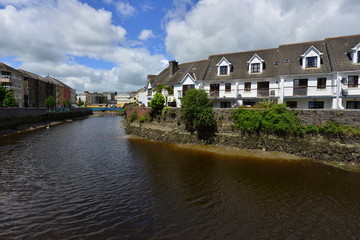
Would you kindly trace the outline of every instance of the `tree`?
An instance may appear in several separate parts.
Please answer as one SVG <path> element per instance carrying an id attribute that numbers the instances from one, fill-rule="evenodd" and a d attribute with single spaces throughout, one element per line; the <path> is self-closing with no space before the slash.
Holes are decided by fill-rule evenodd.
<path id="1" fill-rule="evenodd" d="M 56 106 L 56 102 L 53 96 L 49 96 L 47 99 L 46 97 L 45 104 L 48 108 L 49 109 L 54 108 Z"/>
<path id="2" fill-rule="evenodd" d="M 204 90 L 198 89 L 189 89 L 181 100 L 182 116 L 185 122 L 186 129 L 192 133 L 197 132 L 199 138 L 211 142 L 215 136 L 216 128 L 216 123 L 211 103 L 208 98 L 208 94 Z"/>
<path id="3" fill-rule="evenodd" d="M 18 105 L 18 104 L 15 98 L 12 90 L 7 90 L 5 96 L 4 100 L 3 101 L 3 106 L 8 107 L 17 107 Z"/>
<path id="4" fill-rule="evenodd" d="M 79 98 L 77 104 L 79 107 L 83 106 L 85 103 L 80 99 L 82 98 Z"/>
<path id="5" fill-rule="evenodd" d="M 64 106 L 67 107 L 71 107 L 71 101 L 68 99 L 67 98 L 64 102 Z"/>
<path id="6" fill-rule="evenodd" d="M 4 101 L 7 90 L 6 89 L 3 85 L 4 84 L 0 83 L 0 106 L 4 105 L 3 104 L 3 100 Z"/>
<path id="7" fill-rule="evenodd" d="M 164 108 L 165 100 L 164 96 L 161 93 L 157 92 L 149 103 L 149 105 L 152 109 L 152 114 L 156 114 L 154 115 L 161 113 L 162 109 Z"/>

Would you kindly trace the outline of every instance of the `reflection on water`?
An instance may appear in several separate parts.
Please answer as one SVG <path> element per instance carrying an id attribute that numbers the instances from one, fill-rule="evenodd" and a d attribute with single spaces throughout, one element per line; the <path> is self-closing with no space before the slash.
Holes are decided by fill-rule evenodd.
<path id="1" fill-rule="evenodd" d="M 127 139 L 119 117 L 107 116 L 99 118 L 92 118 L 20 135 L 0 139 L 0 239 L 360 239 L 360 174 L 347 172 L 309 161 L 266 160 L 222 155 L 194 150 L 178 148 L 172 145 L 150 142 L 139 139 Z"/>

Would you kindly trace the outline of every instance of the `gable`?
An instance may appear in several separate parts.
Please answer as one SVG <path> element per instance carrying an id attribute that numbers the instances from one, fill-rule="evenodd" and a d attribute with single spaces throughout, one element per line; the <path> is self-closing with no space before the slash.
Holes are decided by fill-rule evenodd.
<path id="1" fill-rule="evenodd" d="M 188 72 L 181 81 L 182 84 L 185 85 L 195 84 L 195 80 Z"/>

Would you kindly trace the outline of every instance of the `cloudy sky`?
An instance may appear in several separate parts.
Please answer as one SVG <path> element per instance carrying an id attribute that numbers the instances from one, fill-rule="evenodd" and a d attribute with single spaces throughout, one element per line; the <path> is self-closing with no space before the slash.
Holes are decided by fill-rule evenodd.
<path id="1" fill-rule="evenodd" d="M 61 80 L 79 92 L 86 91 L 115 91 L 122 92 L 136 90 L 144 86 L 147 74 L 157 74 L 167 65 L 169 60 L 176 59 L 179 63 L 207 59 L 210 54 L 215 54 L 277 47 L 281 44 L 320 40 L 329 37 L 360 34 L 360 28 L 358 22 L 360 7 L 360 0 L 129 0 L 125 1 L 119 0 L 0 0 L 0 61 L 13 67 L 27 70 L 43 76 L 49 75 Z"/>

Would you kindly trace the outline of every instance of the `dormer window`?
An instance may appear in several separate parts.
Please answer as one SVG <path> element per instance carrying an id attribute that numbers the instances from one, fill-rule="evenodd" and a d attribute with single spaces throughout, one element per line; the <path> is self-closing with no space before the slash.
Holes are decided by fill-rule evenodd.
<path id="1" fill-rule="evenodd" d="M 218 75 L 225 76 L 230 75 L 231 64 L 224 56 L 218 63 L 216 66 L 218 67 Z"/>
<path id="2" fill-rule="evenodd" d="M 251 66 L 251 73 L 256 73 L 260 72 L 260 63 L 252 63 Z"/>
<path id="3" fill-rule="evenodd" d="M 323 54 L 313 46 L 311 46 L 302 56 L 301 54 L 302 60 L 302 64 L 303 68 L 320 68 L 321 64 L 321 57 Z"/>
<path id="4" fill-rule="evenodd" d="M 228 66 L 220 66 L 220 74 L 218 75 L 228 75 Z"/>
<path id="5" fill-rule="evenodd" d="M 248 72 L 251 73 L 261 73 L 263 70 L 265 65 L 265 61 L 262 59 L 256 54 L 247 62 L 248 64 Z"/>
<path id="6" fill-rule="evenodd" d="M 359 64 L 360 62 L 360 43 L 358 44 L 353 48 L 350 50 L 352 50 L 350 54 L 351 54 L 351 57 L 353 64 Z"/>
<path id="7" fill-rule="evenodd" d="M 316 56 L 314 57 L 306 57 L 306 68 L 316 68 L 317 66 L 317 58 Z"/>

